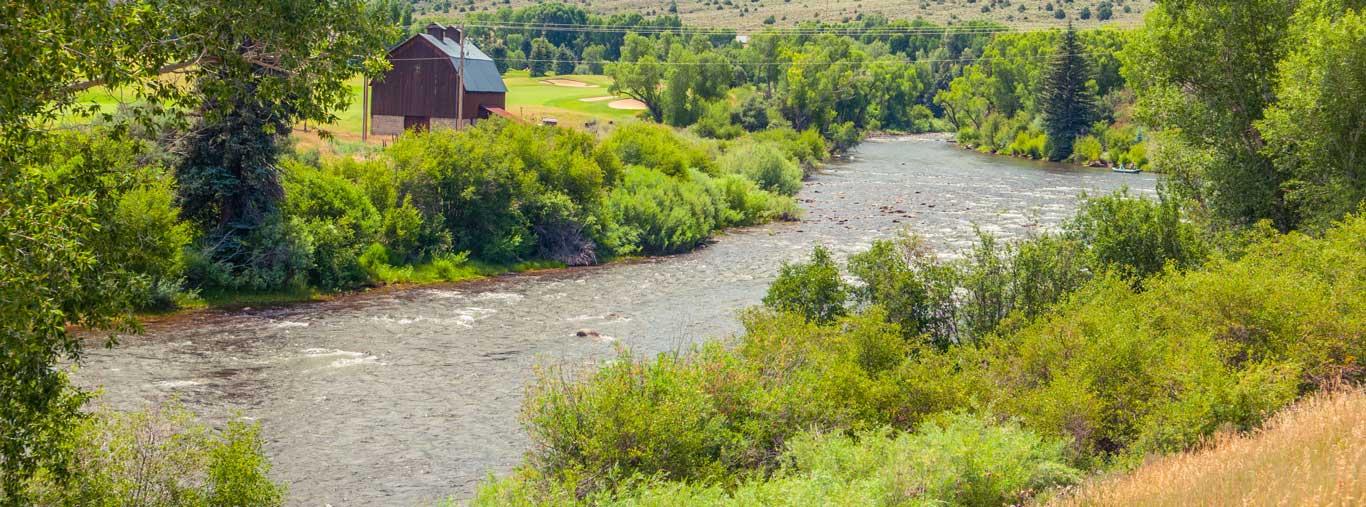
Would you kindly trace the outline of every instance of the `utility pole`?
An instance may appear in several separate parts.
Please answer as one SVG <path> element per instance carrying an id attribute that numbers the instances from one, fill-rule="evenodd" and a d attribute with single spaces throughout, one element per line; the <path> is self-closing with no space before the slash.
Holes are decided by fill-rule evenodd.
<path id="1" fill-rule="evenodd" d="M 370 106 L 369 108 L 368 76 L 362 75 L 361 91 L 362 95 L 362 110 L 361 114 L 362 118 L 361 123 L 362 130 L 361 135 L 362 142 L 365 143 L 368 139 Z"/>
<path id="2" fill-rule="evenodd" d="M 466 34 L 464 26 L 462 24 L 458 29 L 458 40 L 457 42 L 460 46 L 460 62 L 458 74 L 458 94 L 457 117 L 457 128 L 463 128 L 465 119 L 463 113 L 465 89 L 465 63 L 466 55 L 465 42 Z"/>

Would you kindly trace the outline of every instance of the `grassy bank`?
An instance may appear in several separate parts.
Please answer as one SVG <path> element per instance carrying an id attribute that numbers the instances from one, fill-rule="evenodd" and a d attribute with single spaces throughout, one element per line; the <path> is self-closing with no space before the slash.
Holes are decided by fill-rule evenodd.
<path id="1" fill-rule="evenodd" d="M 1355 389 L 1336 393 L 1316 395 L 1279 413 L 1261 431 L 1246 435 L 1226 433 L 1213 438 L 1207 449 L 1166 457 L 1144 465 L 1132 473 L 1097 480 L 1083 486 L 1076 492 L 1050 504 L 1060 506 L 1103 506 L 1270 505 L 1366 505 L 1366 391 Z"/>

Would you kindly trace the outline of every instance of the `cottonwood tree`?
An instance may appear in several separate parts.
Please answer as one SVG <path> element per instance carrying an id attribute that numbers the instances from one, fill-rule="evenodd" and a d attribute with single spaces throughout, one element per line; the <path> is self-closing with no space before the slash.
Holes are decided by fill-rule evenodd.
<path id="1" fill-rule="evenodd" d="M 609 66 L 608 71 L 613 80 L 608 92 L 615 94 L 622 94 L 642 102 L 653 120 L 658 122 L 663 120 L 662 97 L 663 91 L 660 85 L 666 74 L 666 67 L 661 61 L 654 41 L 649 38 L 635 34 L 628 34 L 623 47 L 620 62 Z"/>
<path id="2" fill-rule="evenodd" d="M 291 243 L 278 209 L 283 196 L 276 165 L 282 140 L 296 121 L 311 120 L 323 124 L 336 120 L 333 112 L 347 105 L 352 92 L 345 80 L 361 72 L 375 73 L 383 68 L 382 50 L 396 34 L 384 18 L 360 0 L 256 0 L 249 2 L 225 0 L 185 3 L 172 10 L 171 33 L 198 33 L 196 41 L 182 50 L 194 64 L 185 73 L 187 104 L 197 117 L 181 144 L 186 156 L 176 170 L 183 213 L 205 233 L 197 247 L 225 285 L 267 290 L 285 285 L 297 270 L 289 264 Z"/>
<path id="3" fill-rule="evenodd" d="M 1339 1 L 1307 2 L 1296 16 L 1294 34 L 1290 39 L 1293 50 L 1278 66 L 1277 102 L 1266 111 L 1264 120 L 1256 124 L 1268 143 L 1263 152 L 1271 158 L 1284 183 L 1287 205 L 1293 208 L 1306 226 L 1315 229 L 1327 228 L 1345 215 L 1357 211 L 1366 197 L 1366 11 L 1345 11 Z"/>
<path id="4" fill-rule="evenodd" d="M 376 70 L 388 35 L 373 25 L 365 4 L 354 0 L 280 0 L 180 2 L 156 0 L 13 0 L 0 5 L 0 54 L 0 149 L 0 505 L 26 505 L 28 480 L 41 470 L 59 484 L 67 478 L 71 450 L 66 441 L 78 418 L 86 395 L 71 387 L 58 361 L 79 361 L 83 345 L 67 325 L 117 332 L 135 329 L 130 312 L 137 277 L 119 264 L 102 222 L 128 180 L 126 170 L 101 143 L 79 143 L 49 127 L 67 113 L 94 110 L 77 102 L 78 92 L 99 86 L 122 90 L 148 105 L 133 120 L 168 113 L 176 118 L 197 115 L 203 123 L 219 121 L 244 109 L 229 99 L 246 95 L 271 106 L 272 118 L 330 120 L 333 111 L 350 97 L 343 81 L 362 68 Z M 116 123 L 107 142 L 117 142 L 123 126 Z M 215 180 L 224 189 L 235 182 Z"/>
<path id="5" fill-rule="evenodd" d="M 1187 165 L 1168 163 L 1159 157 L 1155 164 L 1173 172 L 1173 189 L 1212 209 L 1214 213 L 1237 225 L 1270 218 L 1282 230 L 1294 227 L 1297 221 L 1286 204 L 1283 174 L 1277 172 L 1271 159 L 1265 155 L 1265 139 L 1255 126 L 1276 96 L 1277 64 L 1289 50 L 1284 44 L 1295 2 L 1284 0 L 1169 0 L 1160 2 L 1148 16 L 1145 28 L 1137 33 L 1124 52 L 1126 80 L 1137 93 L 1136 117 L 1149 125 L 1167 130 L 1174 139 L 1171 147 L 1182 146 L 1212 160 L 1199 171 L 1187 171 Z M 1166 149 L 1170 156 L 1189 157 Z"/>

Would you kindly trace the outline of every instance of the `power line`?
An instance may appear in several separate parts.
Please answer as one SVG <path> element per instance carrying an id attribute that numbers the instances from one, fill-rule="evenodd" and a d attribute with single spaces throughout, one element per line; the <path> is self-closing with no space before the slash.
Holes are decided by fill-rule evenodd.
<path id="1" fill-rule="evenodd" d="M 802 27 L 767 27 L 758 31 L 747 33 L 747 35 L 814 35 L 828 33 L 838 35 L 966 35 L 983 34 L 1053 32 L 1063 27 L 1035 28 L 1020 28 L 1001 26 L 982 26 L 978 25 L 933 27 L 921 26 L 900 27 L 884 26 L 867 27 L 822 25 Z M 609 25 L 554 23 L 490 22 L 466 23 L 466 27 L 499 30 L 555 31 L 560 32 L 623 33 L 660 34 L 664 33 L 716 35 L 743 34 L 742 30 L 718 27 L 640 25 Z M 1111 24 L 1100 28 L 1132 28 L 1141 25 L 1123 26 Z"/>
<path id="2" fill-rule="evenodd" d="M 686 62 L 658 61 L 649 63 L 650 65 L 677 66 L 729 65 L 748 66 L 819 65 L 829 66 L 834 65 L 862 65 L 888 63 L 884 60 L 867 59 L 861 60 L 813 61 L 745 61 L 725 60 L 717 62 Z M 994 57 L 969 57 L 942 59 L 914 59 L 898 60 L 898 63 L 973 63 L 983 61 L 1016 60 L 1015 61 L 1048 59 L 1060 55 L 1056 53 L 1049 54 L 1004 56 Z M 504 61 L 536 63 L 581 62 L 575 60 L 510 58 Z M 422 58 L 396 58 L 387 60 L 393 62 L 416 61 L 450 61 L 452 57 L 424 57 Z M 1107 52 L 1088 52 L 1086 53 L 1070 53 L 1065 56 L 1080 56 L 1085 57 L 1112 54 Z M 645 65 L 640 62 L 616 62 L 602 61 L 604 65 L 616 64 L 635 65 Z"/>

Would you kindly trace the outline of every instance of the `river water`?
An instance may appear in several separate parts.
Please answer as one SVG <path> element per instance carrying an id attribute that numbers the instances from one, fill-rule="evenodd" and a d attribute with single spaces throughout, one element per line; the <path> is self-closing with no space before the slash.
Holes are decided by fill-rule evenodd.
<path id="1" fill-rule="evenodd" d="M 736 310 L 758 303 L 782 262 L 802 258 L 819 242 L 843 256 L 906 228 L 927 238 L 940 252 L 950 253 L 972 243 L 974 225 L 1002 236 L 1016 236 L 1035 228 L 1053 226 L 1071 213 L 1080 192 L 1106 192 L 1127 186 L 1138 193 L 1152 193 L 1155 178 L 975 154 L 929 138 L 866 141 L 847 162 L 832 164 L 809 181 L 799 197 L 807 211 L 803 220 L 738 230 L 719 235 L 713 244 L 689 254 L 597 267 L 509 276 L 472 283 L 375 292 L 280 308 L 199 312 L 150 324 L 143 335 L 125 337 L 116 349 L 92 349 L 75 377 L 79 385 L 104 388 L 103 402 L 130 410 L 173 397 L 214 421 L 240 416 L 260 421 L 276 479 L 287 482 L 292 505 L 409 505 L 470 496 L 482 477 L 511 470 L 526 450 L 527 440 L 516 419 L 523 390 L 536 363 L 587 364 L 612 356 L 618 343 L 644 354 L 687 348 L 692 343 L 737 332 Z M 601 337 L 577 337 L 577 329 L 597 330 Z"/>

